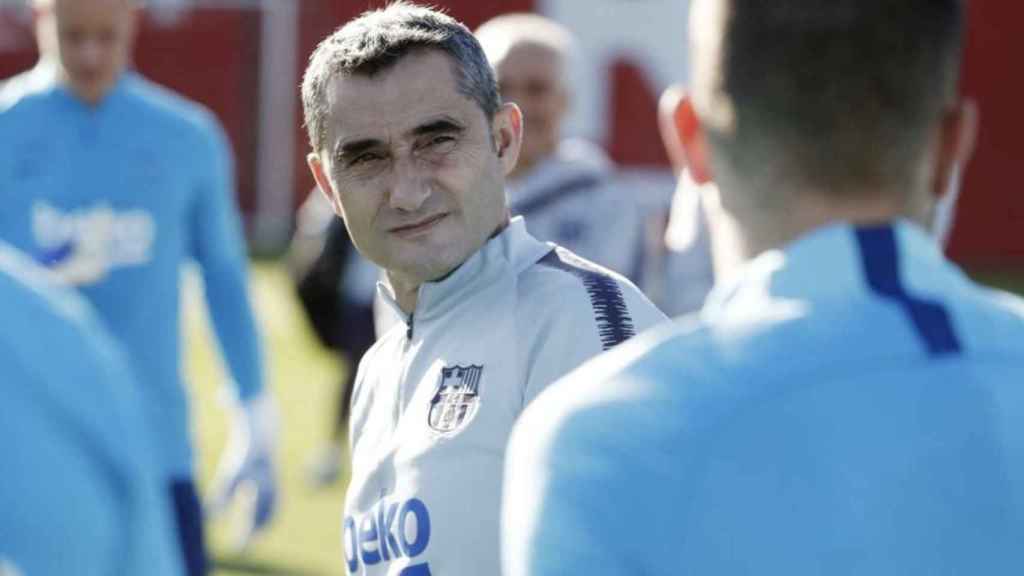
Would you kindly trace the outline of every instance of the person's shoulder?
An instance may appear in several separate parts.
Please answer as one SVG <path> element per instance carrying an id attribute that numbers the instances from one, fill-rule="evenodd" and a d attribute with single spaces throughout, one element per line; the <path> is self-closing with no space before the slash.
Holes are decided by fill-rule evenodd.
<path id="1" fill-rule="evenodd" d="M 63 370 L 68 363 L 91 364 L 117 363 L 118 359 L 111 349 L 115 346 L 89 305 L 77 292 L 58 283 L 47 270 L 40 267 L 27 256 L 4 244 L 0 244 L 0 306 L 4 311 L 6 331 L 1 334 L 10 340 L 10 349 L 22 349 L 27 354 L 50 356 L 53 350 L 59 350 L 64 362 L 52 363 L 55 370 Z M 96 373 L 91 371 L 80 376 L 79 380 Z"/>
<path id="2" fill-rule="evenodd" d="M 691 418 L 710 418 L 712 414 L 721 414 L 728 396 L 724 384 L 723 367 L 717 360 L 712 336 L 707 328 L 694 317 L 664 324 L 621 344 L 611 351 L 592 358 L 547 388 L 528 406 L 517 428 L 529 430 L 536 443 L 546 444 L 543 449 L 555 453 L 577 446 L 593 446 L 598 439 L 619 443 L 644 443 L 658 435 L 680 433 L 680 427 L 699 424 Z M 621 430 L 624 434 L 608 434 L 613 430 Z"/>
<path id="3" fill-rule="evenodd" d="M 131 401 L 130 376 L 128 369 L 113 340 L 106 332 L 84 299 L 72 290 L 56 284 L 49 274 L 20 253 L 0 244 L 0 305 L 5 321 L 5 330 L 0 333 L 1 346 L 9 361 L 19 363 L 31 372 L 40 393 L 61 405 L 61 410 L 78 418 L 95 431 L 109 426 L 109 414 Z"/>
<path id="4" fill-rule="evenodd" d="M 84 299 L 72 290 L 54 283 L 49 273 L 10 248 L 0 245 L 0 314 L 4 319 L 4 329 L 0 331 L 0 364 L 5 372 L 0 380 L 0 393 L 8 414 L 0 419 L 0 453 L 26 465 L 27 469 L 14 470 L 7 496 L 29 492 L 21 510 L 44 513 L 58 511 L 59 523 L 43 519 L 29 527 L 15 515 L 7 525 L 29 530 L 28 534 L 48 532 L 72 532 L 95 526 L 96 515 L 125 518 L 124 510 L 117 508 L 120 501 L 105 488 L 130 481 L 132 491 L 149 471 L 149 430 L 145 427 L 126 361 L 90 310 Z M 89 504 L 74 514 L 56 509 L 86 495 Z M 100 541 L 113 536 L 115 531 L 99 529 Z M 91 534 L 85 540 L 90 544 L 98 536 Z M 55 457 L 40 457 L 40 450 Z"/>
<path id="5" fill-rule="evenodd" d="M 39 105 L 44 102 L 47 95 L 51 93 L 53 86 L 52 82 L 46 82 L 39 69 L 31 69 L 0 81 L 0 118 L 14 114 L 24 114 L 38 109 Z"/>
<path id="6" fill-rule="evenodd" d="M 557 313 L 564 310 L 589 311 L 610 319 L 623 314 L 639 313 L 644 320 L 649 316 L 656 316 L 658 320 L 665 319 L 663 315 L 630 280 L 620 274 L 584 258 L 561 246 L 554 246 L 548 253 L 534 264 L 521 272 L 519 276 L 519 304 L 532 312 Z"/>
<path id="7" fill-rule="evenodd" d="M 87 304 L 76 293 L 57 284 L 46 270 L 38 266 L 27 256 L 5 244 L 0 243 L 0 292 L 3 296 L 0 303 L 9 312 L 8 319 L 22 315 L 37 316 L 42 324 L 54 324 L 58 326 L 84 326 L 92 322 Z M 8 322 L 8 327 L 17 328 Z"/>
<path id="8" fill-rule="evenodd" d="M 961 290 L 954 294 L 955 298 L 951 298 L 949 304 L 959 328 L 958 332 L 969 352 L 982 353 L 1000 353 L 1021 354 L 1024 350 L 1024 298 L 1002 290 L 987 287 L 968 282 Z"/>
<path id="9" fill-rule="evenodd" d="M 599 286 L 612 286 L 622 291 L 639 292 L 639 290 L 629 279 L 618 273 L 580 256 L 566 248 L 549 242 L 550 250 L 532 265 L 522 270 L 519 275 L 521 287 L 528 293 L 532 289 L 543 290 L 547 289 L 564 290 L 568 288 L 585 289 L 588 284 L 593 284 L 595 288 Z"/>
<path id="10" fill-rule="evenodd" d="M 987 299 L 992 307 L 1014 322 L 1024 325 L 1024 298 L 1008 292 L 996 289 L 987 289 L 986 292 Z"/>
<path id="11" fill-rule="evenodd" d="M 145 111 L 155 120 L 163 120 L 162 125 L 180 130 L 187 130 L 203 135 L 221 132 L 221 126 L 214 113 L 204 105 L 186 97 L 137 73 L 130 72 L 125 79 L 125 90 L 135 104 Z"/>
<path id="12" fill-rule="evenodd" d="M 558 173 L 561 177 L 561 192 L 576 190 L 582 193 L 566 195 L 561 204 L 567 212 L 579 211 L 590 219 L 603 220 L 608 227 L 633 226 L 637 207 L 637 195 L 626 189 L 628 185 L 617 165 L 609 157 L 603 148 L 587 140 L 572 137 L 561 142 L 553 161 L 559 168 Z M 599 233 L 610 233 L 603 230 Z"/>
<path id="13" fill-rule="evenodd" d="M 785 388 L 796 372 L 827 370 L 836 357 L 827 353 L 834 343 L 849 349 L 849 339 L 831 335 L 819 326 L 832 323 L 814 310 L 792 302 L 770 299 L 741 313 L 725 315 L 693 314 L 665 322 L 582 365 L 554 386 L 561 391 L 561 399 L 553 401 L 575 411 L 592 402 L 612 411 L 622 407 L 627 415 L 633 410 L 627 406 L 642 407 L 637 413 L 677 413 L 689 422 L 708 424 L 729 410 L 752 400 L 773 386 Z M 844 362 L 857 364 L 859 356 L 870 357 L 872 351 L 853 350 Z"/>
<path id="14" fill-rule="evenodd" d="M 561 164 L 575 167 L 579 170 L 589 172 L 596 175 L 608 175 L 615 169 L 615 165 L 605 150 L 596 144 L 588 140 L 580 138 L 567 138 L 560 142 L 554 157 Z"/>

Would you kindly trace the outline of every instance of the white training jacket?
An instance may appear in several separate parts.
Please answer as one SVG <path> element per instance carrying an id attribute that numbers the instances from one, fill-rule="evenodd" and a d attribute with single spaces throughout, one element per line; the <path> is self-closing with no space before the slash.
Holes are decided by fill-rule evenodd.
<path id="1" fill-rule="evenodd" d="M 504 458 L 508 434 L 525 405 L 550 383 L 590 358 L 666 318 L 630 281 L 554 245 L 538 241 L 527 232 L 522 218 L 514 218 L 506 229 L 492 239 L 447 278 L 420 286 L 416 310 L 411 317 L 400 313 L 387 286 L 379 285 L 382 299 L 406 320 L 386 333 L 363 357 L 355 385 L 351 423 L 352 473 L 347 493 L 343 535 L 348 574 L 474 576 L 500 573 L 499 524 Z"/>

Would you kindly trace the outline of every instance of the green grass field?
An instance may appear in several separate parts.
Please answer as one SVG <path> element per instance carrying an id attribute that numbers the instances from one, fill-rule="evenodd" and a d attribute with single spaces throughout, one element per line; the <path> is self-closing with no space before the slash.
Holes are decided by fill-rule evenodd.
<path id="1" fill-rule="evenodd" d="M 341 519 L 345 480 L 327 491 L 313 492 L 303 483 L 303 471 L 310 454 L 328 435 L 338 392 L 337 387 L 341 367 L 332 354 L 317 345 L 299 309 L 284 269 L 273 263 L 254 264 L 252 275 L 253 295 L 266 346 L 270 382 L 279 402 L 282 415 L 282 432 L 280 456 L 281 502 L 274 525 L 241 556 L 231 551 L 232 522 L 230 517 L 214 521 L 210 526 L 209 538 L 217 576 L 256 574 L 304 576 L 345 574 L 341 542 Z M 190 283 L 186 291 L 187 373 L 193 389 L 193 427 L 197 440 L 201 484 L 207 487 L 226 436 L 228 421 L 217 394 L 224 377 L 218 354 L 212 346 L 204 308 L 195 283 Z M 976 273 L 979 279 L 1024 294 L 1024 274 L 996 273 Z"/>
<path id="2" fill-rule="evenodd" d="M 280 265 L 260 263 L 254 265 L 252 275 L 253 296 L 265 344 L 269 382 L 279 402 L 282 419 L 279 473 L 281 489 L 278 513 L 271 528 L 255 541 L 243 555 L 232 552 L 233 520 L 229 514 L 208 524 L 208 537 L 217 576 L 253 574 L 294 575 L 325 575 L 344 574 L 344 560 L 341 545 L 341 521 L 344 492 L 344 481 L 325 491 L 311 491 L 303 481 L 304 468 L 311 454 L 328 436 L 338 393 L 337 386 L 341 366 L 332 354 L 320 348 L 305 322 L 284 269 Z M 193 428 L 198 451 L 198 471 L 202 488 L 208 487 L 221 449 L 226 439 L 229 423 L 218 394 L 224 379 L 224 371 L 211 336 L 198 286 L 195 282 L 188 282 L 186 290 L 185 306 L 186 370 L 192 391 Z"/>

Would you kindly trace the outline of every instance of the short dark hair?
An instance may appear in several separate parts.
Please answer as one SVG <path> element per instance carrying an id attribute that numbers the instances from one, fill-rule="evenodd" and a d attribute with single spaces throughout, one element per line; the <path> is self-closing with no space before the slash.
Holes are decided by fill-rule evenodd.
<path id="1" fill-rule="evenodd" d="M 318 153 L 326 144 L 327 88 L 332 79 L 340 74 L 372 76 L 387 69 L 411 52 L 424 49 L 440 50 L 447 54 L 452 62 L 459 92 L 477 103 L 488 119 L 493 118 L 501 104 L 494 73 L 476 39 L 466 26 L 436 9 L 403 1 L 396 1 L 381 9 L 366 12 L 347 23 L 321 42 L 311 56 L 302 82 L 302 96 L 305 120 L 311 144 Z"/>
<path id="2" fill-rule="evenodd" d="M 712 110 L 724 104 L 731 117 L 729 129 L 713 126 L 708 132 L 716 163 L 723 162 L 744 178 L 785 179 L 838 193 L 873 185 L 905 186 L 927 142 L 927 131 L 956 96 L 964 23 L 962 0 L 708 0 L 725 3 L 721 45 L 717 63 L 717 79 L 705 94 Z"/>

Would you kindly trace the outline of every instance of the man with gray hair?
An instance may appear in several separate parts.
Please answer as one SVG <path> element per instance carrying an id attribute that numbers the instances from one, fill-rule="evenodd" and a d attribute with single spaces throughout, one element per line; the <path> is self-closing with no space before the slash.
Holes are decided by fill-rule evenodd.
<path id="1" fill-rule="evenodd" d="M 509 576 L 572 574 L 777 574 L 796 575 L 1020 574 L 1024 565 L 1024 381 L 1024 301 L 979 287 L 943 257 L 931 229 L 940 198 L 971 151 L 976 127 L 975 107 L 956 94 L 965 16 L 960 0 L 696 0 L 691 19 L 694 88 L 675 118 L 690 170 L 698 184 L 715 179 L 724 213 L 734 220 L 745 266 L 714 289 L 699 319 L 653 331 L 556 383 L 526 411 L 510 441 L 504 519 L 505 569 Z"/>
<path id="2" fill-rule="evenodd" d="M 523 129 L 522 115 L 514 104 L 501 102 L 493 73 L 476 39 L 464 25 L 436 11 L 399 1 L 351 21 L 322 42 L 312 56 L 303 81 L 302 96 L 312 147 L 309 163 L 317 183 L 347 227 L 354 246 L 385 271 L 385 281 L 378 286 L 380 297 L 402 319 L 363 356 L 354 388 L 350 432 L 352 467 L 344 521 L 344 550 L 348 573 L 477 575 L 499 573 L 498 524 L 505 447 L 509 430 L 523 408 L 547 385 L 588 358 L 614 346 L 665 317 L 626 279 L 530 236 L 521 218 L 510 218 L 504 179 L 517 165 Z"/>
<path id="3" fill-rule="evenodd" d="M 509 176 L 508 189 L 513 214 L 524 216 L 529 231 L 539 239 L 554 242 L 638 282 L 643 258 L 642 225 L 637 200 L 619 185 L 614 164 L 599 146 L 580 138 L 563 138 L 563 125 L 571 106 L 573 95 L 568 82 L 568 68 L 575 48 L 571 32 L 558 23 L 540 15 L 528 13 L 510 13 L 498 16 L 482 24 L 474 33 L 494 69 L 502 99 L 517 104 L 522 110 L 526 126 L 519 161 Z"/>

